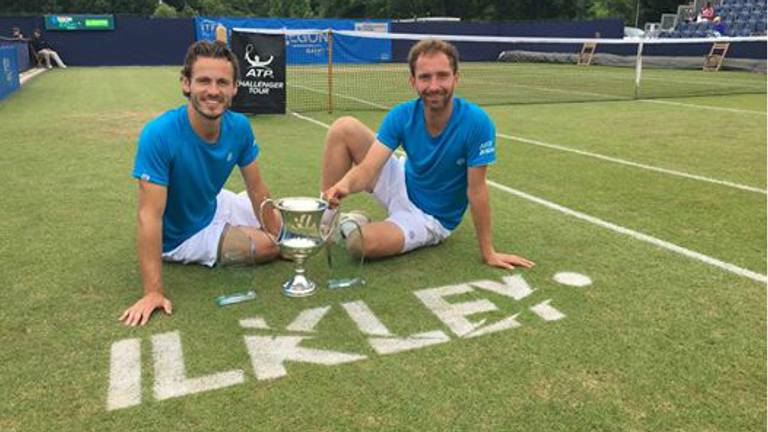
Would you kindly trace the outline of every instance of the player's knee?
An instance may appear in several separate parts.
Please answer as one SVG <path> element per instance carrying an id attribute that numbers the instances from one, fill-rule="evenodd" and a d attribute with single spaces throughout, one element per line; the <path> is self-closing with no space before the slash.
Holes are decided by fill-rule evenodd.
<path id="1" fill-rule="evenodd" d="M 328 140 L 329 145 L 347 145 L 358 134 L 361 127 L 365 127 L 359 120 L 351 116 L 343 116 L 334 121 L 331 126 L 328 133 Z"/>
<path id="2" fill-rule="evenodd" d="M 330 130 L 331 131 L 339 133 L 347 133 L 357 128 L 361 125 L 360 121 L 356 118 L 352 116 L 342 116 L 335 120 L 332 124 Z"/>

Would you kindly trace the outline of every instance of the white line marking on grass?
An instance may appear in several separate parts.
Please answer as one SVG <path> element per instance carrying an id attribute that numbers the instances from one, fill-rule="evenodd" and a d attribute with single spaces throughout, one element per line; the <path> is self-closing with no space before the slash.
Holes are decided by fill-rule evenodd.
<path id="1" fill-rule="evenodd" d="M 497 136 L 506 139 L 563 151 L 582 155 L 629 166 L 662 173 L 686 178 L 720 185 L 756 193 L 768 194 L 767 190 L 754 187 L 731 182 L 668 169 L 638 163 L 626 160 L 595 153 L 579 150 L 563 146 L 515 136 L 497 133 Z"/>
<path id="2" fill-rule="evenodd" d="M 241 319 L 239 322 L 240 326 L 244 328 L 259 329 L 269 330 L 270 328 L 264 318 L 256 316 L 258 317 Z"/>
<path id="3" fill-rule="evenodd" d="M 302 311 L 296 319 L 285 328 L 289 331 L 306 332 L 314 332 L 316 326 L 330 310 L 331 306 L 314 308 Z"/>
<path id="4" fill-rule="evenodd" d="M 155 378 L 154 395 L 157 400 L 163 400 L 226 387 L 244 382 L 244 372 L 239 369 L 191 378 L 187 378 L 179 331 L 175 331 L 152 336 Z"/>
<path id="5" fill-rule="evenodd" d="M 329 366 L 363 360 L 367 358 L 363 355 L 302 347 L 298 346 L 307 337 L 283 336 L 244 336 L 245 342 L 256 377 L 260 380 L 268 380 L 282 377 L 288 374 L 284 362 L 302 362 Z"/>
<path id="6" fill-rule="evenodd" d="M 486 323 L 487 319 L 482 319 L 478 321 L 471 321 L 465 317 L 475 314 L 496 311 L 498 307 L 493 303 L 486 299 L 473 300 L 460 303 L 451 303 L 445 300 L 445 297 L 469 293 L 474 291 L 469 284 L 459 284 L 421 290 L 414 292 L 418 299 L 459 337 L 466 337 L 475 331 L 480 330 Z M 504 321 L 508 328 L 516 327 L 516 321 Z"/>
<path id="7" fill-rule="evenodd" d="M 390 337 L 386 338 L 373 337 L 368 339 L 369 344 L 375 350 L 377 354 L 384 355 L 393 354 L 405 351 L 417 349 L 450 341 L 449 336 L 440 330 L 436 331 L 425 332 L 412 335 L 405 338 L 394 338 Z"/>
<path id="8" fill-rule="evenodd" d="M 553 280 L 558 283 L 568 286 L 575 287 L 583 287 L 588 286 L 592 284 L 592 280 L 587 276 L 583 274 L 572 272 L 558 272 L 553 276 Z"/>
<path id="9" fill-rule="evenodd" d="M 320 121 L 313 118 L 302 115 L 295 112 L 291 112 L 294 116 L 298 118 L 309 122 L 329 130 L 330 126 L 330 125 Z"/>
<path id="10" fill-rule="evenodd" d="M 627 235 L 635 239 L 649 243 L 654 245 L 722 269 L 734 274 L 760 282 L 768 282 L 768 276 L 757 273 L 680 246 L 603 220 L 568 208 L 557 204 L 508 187 L 488 179 L 488 184 L 500 190 L 560 212 L 621 234 Z"/>
<path id="11" fill-rule="evenodd" d="M 20 81 L 20 85 L 24 85 L 30 80 L 38 75 L 42 74 L 44 72 L 48 70 L 46 69 L 40 68 L 36 68 L 29 71 L 22 73 L 19 77 Z"/>
<path id="12" fill-rule="evenodd" d="M 488 184 L 503 191 L 568 215 L 591 223 L 621 234 L 627 235 L 635 239 L 643 241 L 702 262 L 740 276 L 764 283 L 768 282 L 768 276 L 754 272 L 683 247 L 674 244 L 594 217 L 508 187 L 495 182 L 489 179 Z M 317 120 L 294 113 L 298 118 L 309 121 L 327 129 L 331 126 Z"/>
<path id="13" fill-rule="evenodd" d="M 382 109 L 386 110 L 391 108 L 391 107 L 375 103 L 355 97 L 341 94 L 337 93 L 333 93 L 334 96 L 341 98 L 350 100 L 373 107 Z M 328 93 L 300 85 L 293 84 L 291 86 L 303 89 L 312 92 L 324 95 Z"/>
<path id="14" fill-rule="evenodd" d="M 393 354 L 405 351 L 417 349 L 450 341 L 450 337 L 443 332 L 438 330 L 419 333 L 410 335 L 404 338 L 395 337 L 383 323 L 376 317 L 371 309 L 362 301 L 351 302 L 343 303 L 342 306 L 363 334 L 374 337 L 368 338 L 368 342 L 377 354 L 384 355 Z"/>
<path id="15" fill-rule="evenodd" d="M 360 301 L 343 303 L 342 306 L 350 317 L 355 323 L 360 331 L 364 334 L 370 336 L 394 336 L 382 322 L 378 319 L 364 302 Z"/>
<path id="16" fill-rule="evenodd" d="M 540 317 L 546 321 L 554 321 L 559 320 L 565 317 L 560 311 L 550 306 L 551 299 L 548 299 L 534 306 L 530 307 L 530 310 Z"/>
<path id="17" fill-rule="evenodd" d="M 518 301 L 530 295 L 534 291 L 521 275 L 517 274 L 518 275 L 506 276 L 502 278 L 503 283 L 499 283 L 495 281 L 487 280 L 482 280 L 469 282 L 470 285 L 489 291 L 512 298 Z"/>
<path id="18" fill-rule="evenodd" d="M 107 411 L 138 405 L 141 403 L 141 375 L 140 352 L 140 339 L 135 338 L 123 340 L 113 343 L 111 347 L 109 387 L 107 401 Z"/>
<path id="19" fill-rule="evenodd" d="M 758 111 L 732 108 L 711 106 L 694 104 L 653 99 L 639 99 L 638 102 L 654 103 L 661 104 L 679 106 L 691 108 L 704 109 L 719 111 L 739 113 L 750 114 L 755 114 L 759 115 L 764 116 L 768 115 L 767 113 L 763 111 Z"/>

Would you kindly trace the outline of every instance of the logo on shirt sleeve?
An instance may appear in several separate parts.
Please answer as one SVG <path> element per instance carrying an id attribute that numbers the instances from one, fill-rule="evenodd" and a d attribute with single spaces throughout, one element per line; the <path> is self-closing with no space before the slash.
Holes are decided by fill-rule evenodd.
<path id="1" fill-rule="evenodd" d="M 479 151 L 478 156 L 483 156 L 483 155 L 495 153 L 495 144 L 493 140 L 489 140 L 487 141 L 482 143 L 479 147 Z"/>
<path id="2" fill-rule="evenodd" d="M 140 178 L 141 180 L 146 181 L 150 181 L 151 176 L 148 174 L 145 173 L 140 176 Z"/>

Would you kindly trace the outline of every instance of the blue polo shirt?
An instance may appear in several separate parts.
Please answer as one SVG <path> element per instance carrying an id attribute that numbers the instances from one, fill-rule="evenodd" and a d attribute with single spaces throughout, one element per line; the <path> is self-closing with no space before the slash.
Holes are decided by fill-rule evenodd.
<path id="1" fill-rule="evenodd" d="M 210 223 L 216 211 L 216 198 L 236 164 L 240 167 L 246 166 L 255 160 L 259 153 L 259 147 L 255 140 L 249 121 L 244 115 L 228 111 L 221 117 L 221 129 L 217 143 L 206 143 L 193 130 L 187 114 L 187 104 L 167 112 L 149 122 L 142 131 L 139 140 L 132 177 L 167 187 L 167 201 L 163 219 L 163 252 L 170 252 Z"/>
<path id="2" fill-rule="evenodd" d="M 438 136 L 430 136 L 426 126 L 423 103 L 419 98 L 394 107 L 383 120 L 376 138 L 394 151 L 401 145 L 406 153 L 405 173 L 407 192 L 411 201 L 424 212 L 433 216 L 448 230 L 452 230 L 459 224 L 468 205 L 467 188 L 467 168 L 487 165 L 495 162 L 495 127 L 489 116 L 479 106 L 454 96 L 451 118 Z"/>

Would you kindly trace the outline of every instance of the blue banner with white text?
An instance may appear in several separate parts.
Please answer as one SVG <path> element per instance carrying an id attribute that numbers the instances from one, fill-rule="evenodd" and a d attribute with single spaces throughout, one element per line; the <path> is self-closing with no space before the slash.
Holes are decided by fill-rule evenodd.
<path id="1" fill-rule="evenodd" d="M 15 46 L 0 46 L 0 101 L 19 88 L 19 74 L 17 60 L 17 51 Z"/>
<path id="2" fill-rule="evenodd" d="M 223 25 L 226 29 L 230 41 L 232 29 L 303 30 L 324 30 L 299 34 L 288 34 L 285 39 L 287 64 L 326 64 L 328 60 L 328 33 L 323 31 L 328 29 L 340 30 L 372 31 L 385 33 L 389 31 L 389 20 L 377 19 L 364 20 L 342 19 L 306 19 L 284 18 L 242 18 L 220 17 L 195 17 L 196 40 L 215 40 L 217 25 Z M 363 39 L 351 45 L 346 43 L 337 53 L 334 46 L 334 63 L 362 63 L 388 61 L 391 57 L 391 41 L 386 39 Z"/>

